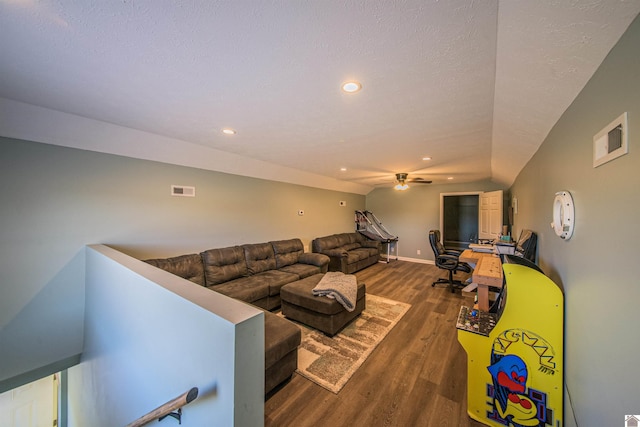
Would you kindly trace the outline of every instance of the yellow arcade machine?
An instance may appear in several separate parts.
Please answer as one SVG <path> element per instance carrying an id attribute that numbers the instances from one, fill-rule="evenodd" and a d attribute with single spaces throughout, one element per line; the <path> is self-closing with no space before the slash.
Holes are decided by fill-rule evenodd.
<path id="1" fill-rule="evenodd" d="M 468 384 L 467 388 L 468 414 L 472 419 L 490 426 L 514 426 L 563 427 L 563 350 L 564 306 L 562 290 L 542 272 L 536 265 L 518 257 L 505 255 L 503 261 L 505 284 L 488 313 L 462 306 L 457 321 L 458 339 L 467 354 Z"/>

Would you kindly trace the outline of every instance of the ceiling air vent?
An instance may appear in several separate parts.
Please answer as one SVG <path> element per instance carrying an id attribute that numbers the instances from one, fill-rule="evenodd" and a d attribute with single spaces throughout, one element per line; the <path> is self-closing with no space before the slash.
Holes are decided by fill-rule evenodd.
<path id="1" fill-rule="evenodd" d="M 599 132 L 593 138 L 593 167 L 597 167 L 616 158 L 628 153 L 627 116 L 626 112 L 620 116 Z"/>
<path id="2" fill-rule="evenodd" d="M 174 196 L 191 197 L 195 197 L 195 187 L 190 186 L 172 185 L 171 188 L 171 195 Z"/>

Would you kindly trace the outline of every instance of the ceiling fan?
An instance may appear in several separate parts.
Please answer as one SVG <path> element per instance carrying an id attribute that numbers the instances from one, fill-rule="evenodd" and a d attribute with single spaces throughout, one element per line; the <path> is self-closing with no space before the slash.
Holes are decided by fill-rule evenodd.
<path id="1" fill-rule="evenodd" d="M 433 182 L 430 180 L 426 180 L 422 178 L 415 178 L 408 181 L 408 173 L 396 173 L 397 185 L 393 188 L 397 190 L 403 191 L 409 188 L 408 182 L 413 183 L 430 184 Z"/>

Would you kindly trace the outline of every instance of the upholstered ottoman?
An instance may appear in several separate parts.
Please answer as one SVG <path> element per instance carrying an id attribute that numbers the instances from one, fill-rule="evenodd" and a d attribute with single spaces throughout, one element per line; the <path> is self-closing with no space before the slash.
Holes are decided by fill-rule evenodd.
<path id="1" fill-rule="evenodd" d="M 282 382 L 291 377 L 297 368 L 297 349 L 301 342 L 301 333 L 300 328 L 291 322 L 271 312 L 265 311 L 264 324 L 265 322 L 265 394 L 267 394 Z"/>
<path id="2" fill-rule="evenodd" d="M 324 274 L 318 274 L 284 285 L 280 290 L 282 313 L 286 317 L 319 330 L 330 336 L 334 335 L 355 318 L 365 309 L 365 299 L 366 287 L 364 283 L 358 283 L 357 294 L 357 300 L 354 311 L 349 312 L 339 303 L 335 300 L 324 296 L 313 296 L 312 290 L 322 278 Z"/>

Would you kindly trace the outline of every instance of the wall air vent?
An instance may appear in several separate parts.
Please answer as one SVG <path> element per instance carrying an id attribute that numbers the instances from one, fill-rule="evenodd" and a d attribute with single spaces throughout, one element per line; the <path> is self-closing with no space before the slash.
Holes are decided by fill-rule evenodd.
<path id="1" fill-rule="evenodd" d="M 195 187 L 191 186 L 173 185 L 171 187 L 171 196 L 191 197 L 195 197 Z"/>
<path id="2" fill-rule="evenodd" d="M 620 116 L 599 132 L 593 138 L 593 168 L 597 167 L 616 158 L 628 153 L 627 116 L 626 112 Z"/>

